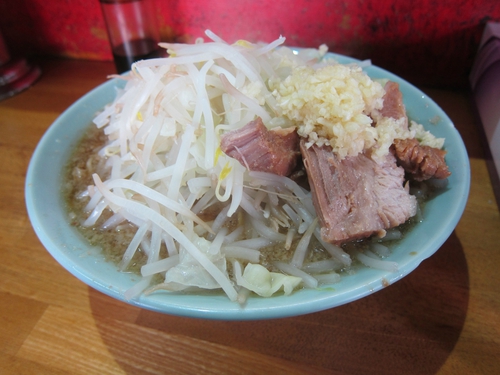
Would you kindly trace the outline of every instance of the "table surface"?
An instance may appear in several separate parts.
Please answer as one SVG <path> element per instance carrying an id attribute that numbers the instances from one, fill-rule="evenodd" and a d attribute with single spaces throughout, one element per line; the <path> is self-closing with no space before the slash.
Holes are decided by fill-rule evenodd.
<path id="1" fill-rule="evenodd" d="M 472 180 L 470 196 L 462 218 L 454 231 L 438 252 L 405 278 L 385 289 L 361 300 L 333 309 L 303 316 L 267 321 L 233 322 L 214 321 L 170 316 L 144 310 L 115 300 L 87 286 L 61 267 L 42 246 L 30 225 L 24 202 L 24 183 L 29 160 L 40 138 L 59 114 L 85 93 L 106 80 L 106 76 L 114 71 L 113 63 L 53 59 L 41 61 L 42 77 L 32 88 L 0 103 L 0 237 L 2 260 L 0 264 L 0 373 L 5 374 L 263 374 L 323 374 L 495 374 L 500 372 L 500 218 L 469 93 L 422 88 L 449 114 L 464 139 L 470 158 Z"/>

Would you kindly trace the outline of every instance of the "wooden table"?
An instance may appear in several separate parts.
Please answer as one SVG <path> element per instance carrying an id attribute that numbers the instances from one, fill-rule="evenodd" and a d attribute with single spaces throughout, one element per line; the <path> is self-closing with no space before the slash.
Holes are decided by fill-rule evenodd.
<path id="1" fill-rule="evenodd" d="M 0 103 L 0 249 L 0 374 L 307 374 L 500 374 L 500 218 L 483 154 L 478 130 L 468 92 L 425 90 L 452 118 L 465 141 L 470 157 L 472 176 L 470 197 L 463 216 L 456 229 L 438 252 L 407 277 L 382 291 L 351 304 L 309 315 L 269 321 L 234 322 L 210 321 L 170 316 L 143 310 L 114 300 L 92 289 L 72 276 L 59 265 L 40 244 L 29 222 L 24 204 L 24 181 L 31 154 L 42 135 L 59 114 L 86 92 L 106 80 L 106 75 L 114 70 L 112 63 L 56 60 L 45 60 L 40 63 L 44 75 L 31 89 Z"/>

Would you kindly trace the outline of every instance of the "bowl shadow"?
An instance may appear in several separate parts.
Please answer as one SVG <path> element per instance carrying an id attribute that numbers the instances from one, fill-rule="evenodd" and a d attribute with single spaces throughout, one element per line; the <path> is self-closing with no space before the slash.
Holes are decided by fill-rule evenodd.
<path id="1" fill-rule="evenodd" d="M 110 322 L 123 323 L 124 327 L 136 327 L 172 337 L 185 337 L 215 344 L 219 346 L 262 355 L 293 363 L 302 368 L 314 368 L 314 373 L 379 374 L 429 374 L 436 373 L 449 356 L 460 336 L 466 316 L 469 298 L 469 280 L 466 259 L 459 239 L 454 232 L 437 252 L 406 277 L 378 292 L 357 301 L 321 312 L 288 318 L 256 321 L 219 321 L 178 317 L 141 309 L 114 300 L 89 287 L 90 304 L 97 328 L 109 351 L 123 370 L 128 374 L 149 373 L 140 371 L 142 359 L 133 360 L 123 351 L 144 342 L 143 338 L 131 337 L 125 349 L 119 335 Z M 168 342 L 161 340 L 150 346 L 159 353 Z M 151 358 L 161 363 L 149 363 L 150 368 L 163 367 L 160 355 Z M 249 368 L 248 373 L 255 372 Z"/>

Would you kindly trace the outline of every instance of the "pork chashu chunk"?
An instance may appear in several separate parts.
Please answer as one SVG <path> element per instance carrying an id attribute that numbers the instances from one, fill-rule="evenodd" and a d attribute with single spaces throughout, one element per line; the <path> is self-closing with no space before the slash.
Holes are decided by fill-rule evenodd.
<path id="1" fill-rule="evenodd" d="M 407 173 L 411 175 L 414 180 L 421 181 L 432 178 L 445 179 L 451 175 L 445 160 L 446 151 L 432 147 L 419 145 L 419 141 L 413 138 L 407 139 L 395 139 L 394 144 L 391 151 L 395 154 L 398 164 L 402 166 Z M 390 81 L 384 87 L 385 91 L 383 107 L 380 112 L 382 116 L 397 119 L 404 118 L 402 125 L 406 131 L 408 128 L 408 120 L 403 100 L 402 94 L 397 83 Z"/>
<path id="2" fill-rule="evenodd" d="M 297 161 L 300 156 L 299 143 L 299 137 L 295 128 L 281 129 L 282 128 L 268 130 L 263 123 L 260 117 L 241 128 L 227 133 L 222 136 L 220 147 L 224 153 L 236 159 L 250 170 L 267 172 L 283 176 L 287 176 L 291 174 L 297 165 Z"/>
<path id="3" fill-rule="evenodd" d="M 397 120 L 401 118 L 405 118 L 401 126 L 406 130 L 408 129 L 408 120 L 402 94 L 399 88 L 399 84 L 393 81 L 389 81 L 384 85 L 385 94 L 383 98 L 383 106 L 380 112 L 381 116 L 392 118 Z"/>
<path id="4" fill-rule="evenodd" d="M 410 174 L 414 180 L 419 181 L 427 180 L 431 178 L 444 179 L 448 178 L 451 174 L 445 161 L 446 150 L 420 145 L 416 139 L 395 139 L 392 149 L 400 165 L 404 168 L 406 172 Z"/>
<path id="5" fill-rule="evenodd" d="M 329 146 L 321 146 L 313 145 L 308 148 L 302 139 L 300 146 L 307 173 L 315 208 L 320 222 L 322 239 L 327 242 L 335 244 L 340 244 L 348 241 L 367 237 L 373 234 L 383 234 L 385 230 L 400 225 L 416 214 L 417 206 L 416 198 L 409 194 L 408 186 L 404 186 L 404 170 L 396 165 L 396 161 L 393 155 L 389 154 L 383 164 L 378 164 L 367 155 L 361 154 L 341 160 L 334 154 Z"/>

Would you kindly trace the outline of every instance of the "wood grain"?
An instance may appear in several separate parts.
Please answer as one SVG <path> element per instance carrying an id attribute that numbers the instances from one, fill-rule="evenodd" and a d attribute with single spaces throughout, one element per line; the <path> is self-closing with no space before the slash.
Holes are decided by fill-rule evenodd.
<path id="1" fill-rule="evenodd" d="M 63 60 L 45 60 L 40 62 L 43 72 L 41 79 L 29 90 L 0 103 L 0 247 L 2 258 L 0 265 L 0 374 L 310 374 L 497 374 L 500 368 L 500 271 L 500 217 L 486 166 L 469 93 L 424 89 L 450 116 L 464 139 L 470 158 L 472 178 L 470 196 L 463 216 L 452 234 L 435 255 L 402 280 L 367 298 L 330 310 L 292 318 L 247 322 L 222 322 L 171 316 L 140 309 L 112 299 L 86 286 L 61 267 L 40 244 L 29 222 L 24 202 L 24 181 L 30 157 L 40 138 L 57 116 L 82 95 L 106 80 L 106 75 L 113 71 L 112 63 Z"/>

